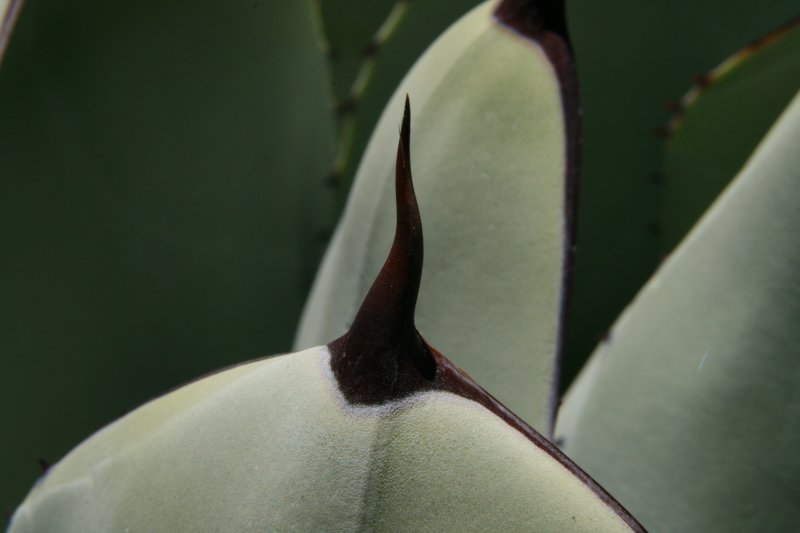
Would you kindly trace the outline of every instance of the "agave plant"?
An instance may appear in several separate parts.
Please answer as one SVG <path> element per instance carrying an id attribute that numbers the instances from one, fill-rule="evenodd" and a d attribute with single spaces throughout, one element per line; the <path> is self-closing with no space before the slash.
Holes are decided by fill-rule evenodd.
<path id="1" fill-rule="evenodd" d="M 702 3 L 721 27 L 710 44 L 703 24 L 680 26 L 695 71 L 725 59 L 724 49 L 765 34 L 697 80 L 657 137 L 650 129 L 660 101 L 680 92 L 679 68 L 652 59 L 674 44 L 646 20 L 683 20 L 679 7 L 625 5 L 625 18 L 607 7 L 577 0 L 566 6 L 573 43 L 568 40 L 564 6 L 557 2 L 507 0 L 479 5 L 434 42 L 397 85 L 401 74 L 443 24 L 472 3 L 351 2 L 360 19 L 338 4 L 177 3 L 114 7 L 88 2 L 66 7 L 28 0 L 0 71 L 4 220 L 6 249 L 4 337 L 6 406 L 14 413 L 3 492 L 12 506 L 38 456 L 56 459 L 90 430 L 186 376 L 287 346 L 318 256 L 349 189 L 349 198 L 306 303 L 292 354 L 248 363 L 192 383 L 135 410 L 79 446 L 45 474 L 16 513 L 10 531 L 64 530 L 463 529 L 618 530 L 791 530 L 800 493 L 796 328 L 800 307 L 795 245 L 800 109 L 800 33 L 791 1 L 728 24 L 729 4 Z M 554 429 L 561 388 L 588 356 L 592 342 L 666 254 L 670 255 L 607 334 L 563 400 Z M 397 119 L 408 93 L 415 106 L 406 114 L 395 166 L 389 163 L 397 142 Z M 575 208 L 581 129 L 584 141 L 581 208 Z M 381 108 L 385 107 L 357 170 L 352 164 Z M 421 269 L 422 241 L 414 187 L 425 226 L 427 264 Z M 13 17 L 3 24 L 2 51 Z"/>

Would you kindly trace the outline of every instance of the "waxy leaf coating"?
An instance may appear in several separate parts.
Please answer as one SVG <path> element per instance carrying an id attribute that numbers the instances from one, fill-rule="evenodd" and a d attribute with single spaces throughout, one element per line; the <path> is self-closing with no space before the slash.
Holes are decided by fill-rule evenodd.
<path id="1" fill-rule="evenodd" d="M 48 531 L 78 532 L 135 531 L 306 531 L 417 530 L 642 531 L 637 522 L 572 462 L 424 342 L 415 329 L 413 316 L 422 268 L 421 224 L 412 187 L 408 146 L 410 115 L 407 102 L 397 161 L 398 221 L 393 248 L 348 334 L 329 345 L 246 364 L 201 379 L 148 404 L 96 434 L 53 467 L 15 514 L 9 533 Z"/>
<path id="2" fill-rule="evenodd" d="M 800 218 L 800 97 L 798 93 L 742 170 L 618 320 L 607 341 L 600 346 L 567 395 L 556 431 L 564 450 L 607 487 L 650 528 L 668 524 L 671 530 L 684 532 L 787 531 L 796 529 L 800 484 L 800 402 L 798 396 L 800 329 L 800 249 L 797 242 Z"/>
<path id="3" fill-rule="evenodd" d="M 571 216 L 577 152 L 577 95 L 569 50 L 558 15 L 542 8 L 546 2 L 492 1 L 483 3 L 458 21 L 427 50 L 398 87 L 376 128 L 360 166 L 348 204 L 315 281 L 296 337 L 295 348 L 306 348 L 345 334 L 382 263 L 394 231 L 391 165 L 386 165 L 385 154 L 396 141 L 396 113 L 407 93 L 414 98 L 416 134 L 412 143 L 421 210 L 426 220 L 428 251 L 416 319 L 429 341 L 449 355 L 492 394 L 535 427 L 549 435 L 555 406 L 555 388 L 567 279 L 572 248 Z"/>

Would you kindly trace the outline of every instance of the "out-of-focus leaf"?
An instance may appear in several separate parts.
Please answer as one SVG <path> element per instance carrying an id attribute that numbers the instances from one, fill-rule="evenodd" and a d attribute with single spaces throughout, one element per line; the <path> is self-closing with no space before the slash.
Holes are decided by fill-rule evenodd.
<path id="1" fill-rule="evenodd" d="M 758 4 L 744 0 L 700 0 L 692 3 L 666 2 L 572 0 L 567 2 L 568 20 L 579 73 L 583 113 L 583 149 L 577 239 L 577 255 L 561 383 L 568 384 L 602 336 L 655 269 L 661 258 L 658 251 L 661 140 L 656 131 L 670 116 L 665 104 L 681 96 L 693 78 L 718 64 L 731 53 L 798 14 L 797 0 L 781 0 Z"/>
<path id="2" fill-rule="evenodd" d="M 565 41 L 548 26 L 554 20 L 534 18 L 545 28 L 538 42 L 499 22 L 493 16 L 494 3 L 488 2 L 469 13 L 433 44 L 397 89 L 375 131 L 359 171 L 348 206 L 312 290 L 295 344 L 301 348 L 325 342 L 344 334 L 383 259 L 392 239 L 394 224 L 392 169 L 384 156 L 396 140 L 396 116 L 407 93 L 411 97 L 415 128 L 412 144 L 413 168 L 426 234 L 426 262 L 416 319 L 420 332 L 434 346 L 446 353 L 491 393 L 536 427 L 550 431 L 555 358 L 559 346 L 565 267 L 571 247 L 571 188 L 574 166 L 577 113 L 572 73 Z M 536 10 L 530 3 L 516 14 L 522 19 Z M 555 69 L 543 47 L 562 61 Z"/>
<path id="3" fill-rule="evenodd" d="M 340 205 L 344 204 L 359 161 L 377 121 L 394 91 L 403 77 L 428 46 L 455 20 L 477 4 L 480 0 L 459 0 L 411 2 L 404 0 L 374 2 L 370 0 L 321 0 L 322 23 L 331 51 L 331 65 L 340 123 L 340 136 L 336 159 L 333 164 L 328 179 L 338 193 Z"/>
<path id="4" fill-rule="evenodd" d="M 0 503 L 10 509 L 38 475 L 37 458 L 52 462 L 96 428 L 152 396 L 197 374 L 260 354 L 287 350 L 315 265 L 309 243 L 316 230 L 314 217 L 325 209 L 321 180 L 332 154 L 333 135 L 323 59 L 317 47 L 307 3 L 181 1 L 107 2 L 93 0 L 68 2 L 29 1 L 21 16 L 0 72 L 0 248 L 0 352 L 3 358 L 0 402 L 4 432 L 0 468 Z"/>
<path id="5" fill-rule="evenodd" d="M 345 101 L 350 95 L 351 89 L 364 63 L 377 55 L 384 42 L 375 40 L 376 35 L 398 5 L 409 4 L 405 1 L 389 0 L 317 0 L 323 34 L 327 50 L 334 94 L 338 102 Z"/>
<path id="6" fill-rule="evenodd" d="M 711 72 L 682 99 L 680 113 L 673 119 L 665 149 L 661 198 L 661 219 L 660 252 L 665 255 L 680 241 L 729 181 L 741 168 L 754 149 L 800 87 L 800 18 L 790 24 L 770 33 L 728 59 Z"/>
<path id="7" fill-rule="evenodd" d="M 23 4 L 25 0 L 0 0 L 0 65 L 2 62 L 3 56 L 16 21 Z"/>
<path id="8" fill-rule="evenodd" d="M 800 98 L 798 94 L 740 173 L 617 322 L 608 340 L 594 353 L 589 372 L 580 376 L 567 397 L 557 431 L 564 450 L 649 527 L 677 531 L 788 531 L 796 528 L 800 485 L 800 403 L 798 399 L 800 328 L 800 250 L 797 245 L 800 222 Z"/>

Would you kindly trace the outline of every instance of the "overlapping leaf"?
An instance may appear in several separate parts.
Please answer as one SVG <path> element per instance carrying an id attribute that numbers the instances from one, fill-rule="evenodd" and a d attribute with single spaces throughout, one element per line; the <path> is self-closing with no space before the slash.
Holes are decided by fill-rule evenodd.
<path id="1" fill-rule="evenodd" d="M 588 371 L 577 380 L 566 401 L 557 432 L 566 451 L 648 527 L 680 531 L 781 531 L 795 528 L 800 487 L 800 403 L 798 399 L 800 328 L 800 249 L 797 245 L 800 213 L 800 95 L 795 98 L 738 176 L 617 322 L 608 340 L 596 351 Z"/>
<path id="2" fill-rule="evenodd" d="M 743 165 L 757 145 L 800 87 L 800 19 L 761 38 L 724 61 L 688 93 L 678 105 L 679 109 L 670 124 L 664 153 L 660 216 L 663 230 L 659 236 L 661 254 L 669 253 Z"/>
<path id="3" fill-rule="evenodd" d="M 702 0 L 689 4 L 681 2 L 646 2 L 622 0 L 611 3 L 588 0 L 567 1 L 568 20 L 580 78 L 583 113 L 583 149 L 575 273 L 564 362 L 564 385 L 570 380 L 628 302 L 651 275 L 662 258 L 659 249 L 661 227 L 660 191 L 661 128 L 669 118 L 668 103 L 683 94 L 693 78 L 708 71 L 734 52 L 798 14 L 797 1 L 785 0 L 759 4 L 742 0 Z"/>
<path id="4" fill-rule="evenodd" d="M 395 142 L 396 128 L 394 119 L 407 93 L 412 99 L 418 134 L 412 140 L 413 167 L 426 233 L 426 264 L 417 316 L 420 332 L 431 344 L 450 356 L 492 394 L 545 433 L 549 431 L 555 358 L 559 343 L 564 293 L 564 270 L 570 248 L 570 206 L 568 174 L 573 170 L 574 143 L 575 102 L 561 95 L 571 78 L 561 79 L 540 43 L 497 21 L 493 16 L 494 2 L 487 2 L 463 18 L 428 50 L 397 89 L 376 129 L 358 173 L 349 204 L 315 283 L 296 341 L 300 348 L 331 340 L 344 333 L 388 249 L 394 226 L 393 197 L 388 176 L 392 171 L 383 154 Z M 549 42 L 560 49 L 565 66 L 570 64 L 563 38 L 548 31 Z"/>
<path id="5" fill-rule="evenodd" d="M 414 327 L 414 312 L 423 266 L 423 232 L 411 177 L 409 154 L 410 114 L 407 100 L 396 163 L 397 224 L 391 251 L 345 337 L 325 346 L 245 364 L 207 377 L 153 401 L 96 434 L 74 450 L 37 484 L 13 516 L 10 533 L 57 530 L 64 533 L 89 533 L 122 530 L 169 530 L 258 532 L 268 530 L 425 530 L 642 531 L 639 523 L 552 444 L 501 405 L 439 353 L 429 350 Z"/>

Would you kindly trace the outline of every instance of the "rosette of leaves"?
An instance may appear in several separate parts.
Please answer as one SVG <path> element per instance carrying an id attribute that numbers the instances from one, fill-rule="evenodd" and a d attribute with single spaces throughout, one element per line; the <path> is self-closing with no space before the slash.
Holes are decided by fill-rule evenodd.
<path id="1" fill-rule="evenodd" d="M 504 2 L 479 8 L 436 42 L 401 83 L 363 158 L 349 203 L 308 305 L 297 343 L 320 344 L 348 331 L 393 231 L 385 155 L 395 136 L 397 106 L 408 91 L 415 102 L 414 164 L 429 247 L 417 319 L 423 334 L 509 407 L 548 436 L 558 398 L 558 366 L 574 373 L 592 341 L 734 174 L 739 176 L 615 326 L 567 398 L 557 431 L 566 450 L 650 528 L 672 530 L 786 529 L 797 493 L 791 346 L 797 288 L 791 240 L 796 112 L 790 108 L 770 127 L 797 91 L 796 26 L 791 24 L 734 57 L 735 61 L 697 78 L 698 93 L 671 107 L 683 115 L 658 138 L 651 134 L 662 102 L 682 90 L 685 80 L 797 12 L 790 1 L 744 16 L 748 8 L 708 0 L 686 15 L 679 6 L 627 6 L 626 14 L 583 1 L 566 4 L 584 101 L 584 188 L 571 314 L 565 308 L 573 241 L 578 105 L 562 6 L 545 2 Z M 298 8 L 293 18 L 267 3 L 235 4 L 211 26 L 235 34 L 225 51 L 215 46 L 202 7 L 165 3 L 121 10 L 65 8 L 57 13 L 31 1 L 24 11 L 0 72 L 4 125 L 5 197 L 7 237 L 5 341 L 13 376 L 4 386 L 21 437 L 9 445 L 16 478 L 30 476 L 36 456 L 58 457 L 83 434 L 186 375 L 267 350 L 273 334 L 288 339 L 321 241 L 330 228 L 353 165 L 334 180 L 347 126 L 361 132 L 349 149 L 355 153 L 396 81 L 413 60 L 402 55 L 426 2 L 399 2 L 387 10 L 367 46 L 363 96 L 348 125 L 327 91 L 323 55 L 332 11 Z M 381 472 L 377 493 L 358 516 L 401 516 L 380 513 L 392 487 L 407 487 L 400 513 L 420 508 L 425 484 L 399 485 L 389 459 L 379 468 L 347 471 Z M 226 387 L 224 378 L 209 389 L 197 384 L 137 412 L 161 417 L 208 407 L 201 399 Z M 250 276 L 241 266 L 257 244 L 239 238 L 251 227 L 269 227 L 282 237 L 249 268 L 271 272 Z M 404 429 L 408 443 L 390 431 L 363 448 L 386 458 L 436 433 Z M 301 520 L 302 483 L 279 498 L 294 524 L 335 524 L 339 510 Z M 263 402 L 271 435 L 293 435 L 281 421 L 288 404 L 275 394 Z M 251 83 L 254 71 L 265 84 L 239 100 L 238 115 L 214 97 Z M 275 47 L 299 51 L 297 61 L 248 66 L 224 58 L 266 58 Z M 113 435 L 92 449 L 90 456 L 114 458 L 125 446 Z M 255 101 L 266 114 L 259 128 L 245 135 L 221 126 L 249 124 Z M 206 184 L 212 192 L 199 204 L 181 203 L 183 187 Z M 148 62 L 151 50 L 185 49 L 188 54 Z M 203 116 L 205 109 L 216 137 L 185 119 Z M 69 459 L 60 467 L 80 479 L 85 467 Z M 767 453 L 759 434 L 782 427 Z M 66 57 L 52 52 L 67 37 L 77 43 Z M 339 460 L 322 454 L 313 473 L 340 471 L 321 467 Z M 182 505 L 167 528 L 192 520 Z M 231 488 L 247 476 L 241 468 L 222 481 Z M 37 387 L 29 404 L 14 403 L 33 382 Z M 262 178 L 276 188 L 255 193 L 243 183 L 261 183 Z M 189 477 L 209 475 L 192 463 L 180 467 Z M 135 414 L 105 432 L 122 436 Z M 680 44 L 659 34 L 678 27 L 683 30 Z M 247 504 L 235 497 L 219 501 L 227 509 Z M 236 381 L 255 366 L 246 365 L 226 377 Z M 708 13 L 721 28 L 708 40 Z M 768 129 L 769 135 L 740 173 L 743 164 Z M 278 314 L 253 312 L 269 300 Z M 127 31 L 108 31 L 110 19 L 119 21 Z M 172 436 L 194 432 L 179 423 Z M 353 529 L 369 523 L 347 516 Z M 263 32 L 259 22 L 286 29 Z M 4 21 L 0 51 L 10 34 Z M 182 8 L 197 16 L 187 23 Z"/>

